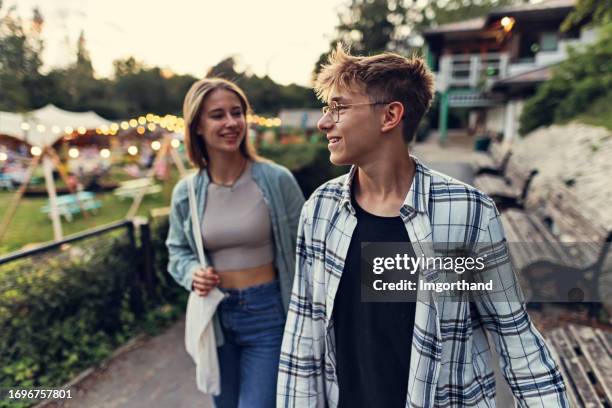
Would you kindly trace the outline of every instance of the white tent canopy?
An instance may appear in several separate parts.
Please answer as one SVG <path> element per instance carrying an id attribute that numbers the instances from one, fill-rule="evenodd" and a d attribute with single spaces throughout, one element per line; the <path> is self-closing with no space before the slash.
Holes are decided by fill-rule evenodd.
<path id="1" fill-rule="evenodd" d="M 110 125 L 110 122 L 101 117 L 92 111 L 84 112 L 74 112 L 63 110 L 51 104 L 41 108 L 22 114 L 7 112 L 0 112 L 0 134 L 5 134 L 23 140 L 32 145 L 42 147 L 51 146 L 67 132 L 71 133 L 70 129 L 77 130 L 78 128 L 93 129 Z"/>

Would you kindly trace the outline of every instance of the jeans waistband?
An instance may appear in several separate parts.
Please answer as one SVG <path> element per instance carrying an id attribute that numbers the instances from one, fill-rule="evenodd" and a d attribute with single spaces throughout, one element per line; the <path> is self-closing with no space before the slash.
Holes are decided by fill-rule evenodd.
<path id="1" fill-rule="evenodd" d="M 240 289 L 223 288 L 219 287 L 222 292 L 225 293 L 226 297 L 237 298 L 242 297 L 263 295 L 276 293 L 280 291 L 280 284 L 278 280 L 273 281 L 269 282 L 248 287 Z"/>

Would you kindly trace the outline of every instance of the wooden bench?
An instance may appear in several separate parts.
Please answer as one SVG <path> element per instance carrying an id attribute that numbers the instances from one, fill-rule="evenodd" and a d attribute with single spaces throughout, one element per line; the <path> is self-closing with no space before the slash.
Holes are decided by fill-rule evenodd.
<path id="1" fill-rule="evenodd" d="M 497 142 L 491 144 L 489 148 L 489 153 L 490 159 L 485 162 L 477 162 L 474 167 L 474 174 L 477 175 L 487 174 L 500 176 L 504 176 L 509 161 L 512 155 L 511 149 L 503 147 L 502 143 Z"/>
<path id="2" fill-rule="evenodd" d="M 565 327 L 556 329 L 544 335 L 550 350 L 558 364 L 564 379 L 569 400 L 572 407 L 612 407 L 612 333 L 585 326 L 569 325 Z"/>
<path id="3" fill-rule="evenodd" d="M 561 186 L 557 186 L 547 199 L 545 207 L 536 214 L 512 209 L 501 212 L 502 221 L 510 247 L 513 266 L 522 282 L 527 296 L 535 300 L 542 299 L 558 299 L 562 301 L 601 300 L 598 281 L 604 272 L 605 262 L 612 242 L 612 231 L 608 231 L 598 223 L 598 218 L 582 207 L 573 192 Z M 591 317 L 597 317 L 601 304 L 590 302 L 589 309 Z"/>
<path id="4" fill-rule="evenodd" d="M 488 174 L 484 174 L 477 177 L 474 182 L 475 187 L 484 192 L 492 198 L 500 210 L 508 208 L 518 208 L 523 209 L 526 201 L 530 186 L 534 178 L 539 172 L 535 169 L 529 169 L 519 165 L 511 160 L 505 167 L 504 177 Z"/>

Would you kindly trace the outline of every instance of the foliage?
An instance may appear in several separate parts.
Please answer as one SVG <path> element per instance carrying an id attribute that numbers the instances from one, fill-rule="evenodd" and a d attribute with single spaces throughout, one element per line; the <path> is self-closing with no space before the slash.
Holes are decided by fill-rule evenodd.
<path id="1" fill-rule="evenodd" d="M 600 126 L 612 130 L 612 92 L 608 92 L 606 95 L 594 101 L 590 104 L 585 112 L 577 116 L 574 120 L 587 124 L 595 126 Z"/>
<path id="2" fill-rule="evenodd" d="M 6 14 L 0 16 L 0 67 L 0 110 L 8 110 L 21 111 L 29 108 L 37 95 L 37 83 L 41 77 L 39 70 L 42 64 L 41 55 L 43 46 L 40 37 L 40 32 L 43 22 L 42 18 L 38 10 L 34 8 L 32 20 L 26 24 L 15 14 L 13 9 L 9 9 Z"/>
<path id="3" fill-rule="evenodd" d="M 520 121 L 520 133 L 525 134 L 541 126 L 546 126 L 556 122 L 565 122 L 588 110 L 599 98 L 609 98 L 610 90 L 612 86 L 612 22 L 600 28 L 598 40 L 593 44 L 588 46 L 583 50 L 569 49 L 569 58 L 557 66 L 551 79 L 540 86 L 535 95 L 526 102 Z"/>
<path id="4" fill-rule="evenodd" d="M 401 30 L 407 15 L 407 9 L 402 0 L 351 0 L 349 5 L 340 11 L 338 15 L 339 22 L 336 28 L 336 34 L 330 44 L 329 50 L 321 55 L 315 65 L 313 75 L 316 76 L 327 59 L 330 52 L 335 49 L 339 42 L 350 47 L 353 53 L 361 55 L 373 54 L 398 48 L 404 41 L 401 37 Z"/>
<path id="5" fill-rule="evenodd" d="M 111 233 L 74 244 L 65 253 L 51 254 L 16 261 L 0 266 L 0 331 L 0 387 L 25 388 L 39 387 L 52 388 L 62 384 L 82 370 L 109 356 L 114 349 L 142 330 L 155 334 L 166 323 L 174 320 L 183 312 L 187 293 L 172 281 L 166 272 L 167 255 L 163 241 L 167 233 L 167 219 L 160 219 L 153 227 L 152 248 L 155 260 L 154 291 L 147 295 L 137 272 L 143 270 L 143 257 L 131 244 L 125 234 Z M 0 408 L 9 407 L 4 402 L 0 402 Z"/>
<path id="6" fill-rule="evenodd" d="M 307 197 L 319 186 L 325 182 L 349 171 L 346 166 L 335 166 L 330 163 L 329 158 L 329 151 L 326 144 L 320 143 L 307 144 L 270 145 L 259 149 L 259 153 L 264 157 L 268 158 L 290 169 L 294 175 L 304 194 Z"/>
<path id="7" fill-rule="evenodd" d="M 207 73 L 207 77 L 221 77 L 236 82 L 245 92 L 255 112 L 266 114 L 275 114 L 283 108 L 289 109 L 294 108 L 315 108 L 320 106 L 316 99 L 312 90 L 295 84 L 291 84 L 287 86 L 282 86 L 276 83 L 268 76 L 259 77 L 255 75 L 244 72 L 239 72 L 236 67 L 236 61 L 234 57 L 228 57 L 209 69 Z"/>
<path id="8" fill-rule="evenodd" d="M 612 22 L 612 0 L 579 0 L 576 5 L 574 10 L 567 17 L 561 26 L 561 31 L 568 31 L 574 27 L 578 27 L 585 24 L 590 25 L 604 25 Z"/>
<path id="9" fill-rule="evenodd" d="M 0 386 L 27 388 L 39 386 L 57 386 L 94 362 L 109 355 L 115 346 L 131 336 L 136 328 L 134 314 L 130 305 L 135 299 L 131 290 L 134 286 L 133 275 L 125 272 L 138 268 L 127 241 L 114 238 L 110 242 L 102 243 L 90 248 L 78 247 L 82 255 L 37 261 L 31 259 L 13 262 L 2 266 L 0 273 L 0 284 L 3 289 L 0 296 L 0 326 L 3 334 L 0 338 Z"/>

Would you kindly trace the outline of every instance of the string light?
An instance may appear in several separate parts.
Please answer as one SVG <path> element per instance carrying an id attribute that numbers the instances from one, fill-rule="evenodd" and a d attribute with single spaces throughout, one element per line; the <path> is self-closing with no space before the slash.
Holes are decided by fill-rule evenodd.
<path id="1" fill-rule="evenodd" d="M 109 158 L 111 154 L 110 150 L 105 148 L 100 151 L 100 156 L 103 158 Z"/>
<path id="2" fill-rule="evenodd" d="M 36 146 L 32 146 L 31 150 L 30 148 L 30 153 L 34 156 L 40 156 L 42 153 L 42 149 L 40 147 Z"/>
<path id="3" fill-rule="evenodd" d="M 70 157 L 75 159 L 79 157 L 79 150 L 76 148 L 70 148 L 68 152 L 68 154 Z"/>
<path id="4" fill-rule="evenodd" d="M 156 140 L 151 143 L 151 147 L 154 151 L 158 151 L 161 147 L 161 143 L 160 142 Z"/>
<path id="5" fill-rule="evenodd" d="M 171 142 L 171 146 L 176 149 L 177 148 L 180 146 L 180 141 L 178 139 L 174 138 Z"/>
<path id="6" fill-rule="evenodd" d="M 136 146 L 132 145 L 133 146 L 129 146 L 128 151 L 129 154 L 133 156 L 138 154 L 138 148 Z"/>

